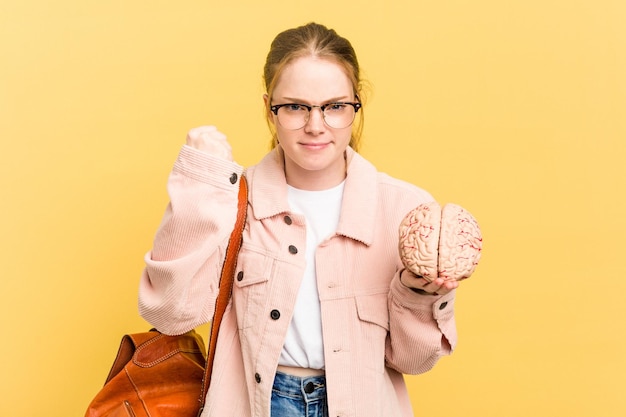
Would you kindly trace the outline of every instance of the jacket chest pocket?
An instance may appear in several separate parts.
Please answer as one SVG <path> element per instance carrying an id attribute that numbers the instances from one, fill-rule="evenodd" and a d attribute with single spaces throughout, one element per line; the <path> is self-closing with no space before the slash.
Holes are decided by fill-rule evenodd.
<path id="1" fill-rule="evenodd" d="M 389 325 L 388 294 L 386 292 L 377 294 L 357 296 L 355 299 L 359 321 L 358 328 L 360 339 L 357 345 L 360 350 L 359 357 L 366 361 L 362 365 L 380 373 L 384 373 L 386 340 L 388 335 Z"/>
<path id="2" fill-rule="evenodd" d="M 271 275 L 274 263 L 273 259 L 265 254 L 255 250 L 244 243 L 239 254 L 237 270 L 235 275 L 232 298 L 237 317 L 238 329 L 244 329 L 257 325 L 260 316 L 264 310 L 264 306 L 268 298 L 268 293 L 269 287 L 268 282 Z"/>

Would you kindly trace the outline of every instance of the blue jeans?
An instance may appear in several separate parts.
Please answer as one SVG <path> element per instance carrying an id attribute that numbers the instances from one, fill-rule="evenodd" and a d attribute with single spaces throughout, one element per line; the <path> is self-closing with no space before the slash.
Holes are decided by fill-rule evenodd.
<path id="1" fill-rule="evenodd" d="M 326 391 L 326 382 L 324 376 L 303 377 L 299 377 L 277 372 L 275 378 L 272 391 L 271 406 L 271 417 L 328 417 L 328 411 Z"/>

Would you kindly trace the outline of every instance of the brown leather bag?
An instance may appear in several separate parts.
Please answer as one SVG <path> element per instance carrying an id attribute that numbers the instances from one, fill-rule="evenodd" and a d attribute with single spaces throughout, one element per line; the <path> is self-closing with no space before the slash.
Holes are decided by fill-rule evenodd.
<path id="1" fill-rule="evenodd" d="M 209 385 L 215 351 L 220 324 L 231 294 L 237 256 L 241 243 L 247 207 L 247 181 L 242 175 L 240 183 L 237 218 L 234 229 L 230 237 L 220 279 L 219 291 L 212 323 L 207 357 L 202 337 L 193 330 L 178 336 L 167 336 L 153 329 L 148 332 L 126 335 L 122 339 L 116 358 L 103 387 L 89 405 L 85 417 L 195 417 L 201 414 Z"/>

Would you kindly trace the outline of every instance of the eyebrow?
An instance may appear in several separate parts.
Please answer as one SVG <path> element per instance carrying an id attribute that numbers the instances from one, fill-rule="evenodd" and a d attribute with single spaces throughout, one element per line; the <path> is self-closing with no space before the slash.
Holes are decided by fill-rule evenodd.
<path id="1" fill-rule="evenodd" d="M 282 96 L 281 101 L 283 100 L 295 103 L 302 104 L 311 104 L 311 102 L 307 100 L 291 97 L 283 97 Z M 342 102 L 348 100 L 349 100 L 349 96 L 339 96 L 322 101 L 322 103 L 327 103 Z"/>

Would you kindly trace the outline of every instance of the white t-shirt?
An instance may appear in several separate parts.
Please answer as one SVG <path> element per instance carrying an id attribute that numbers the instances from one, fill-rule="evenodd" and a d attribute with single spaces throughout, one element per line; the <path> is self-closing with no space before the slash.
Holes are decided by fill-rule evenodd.
<path id="1" fill-rule="evenodd" d="M 337 186 L 327 190 L 317 191 L 309 191 L 297 189 L 288 185 L 288 201 L 293 212 L 304 215 L 306 222 L 306 247 L 305 256 L 306 264 L 304 276 L 299 291 L 293 315 L 279 361 L 280 365 L 305 368 L 324 369 L 324 356 L 320 305 L 315 264 L 315 253 L 318 245 L 326 239 L 335 234 L 338 225 L 344 186 L 343 182 Z"/>

